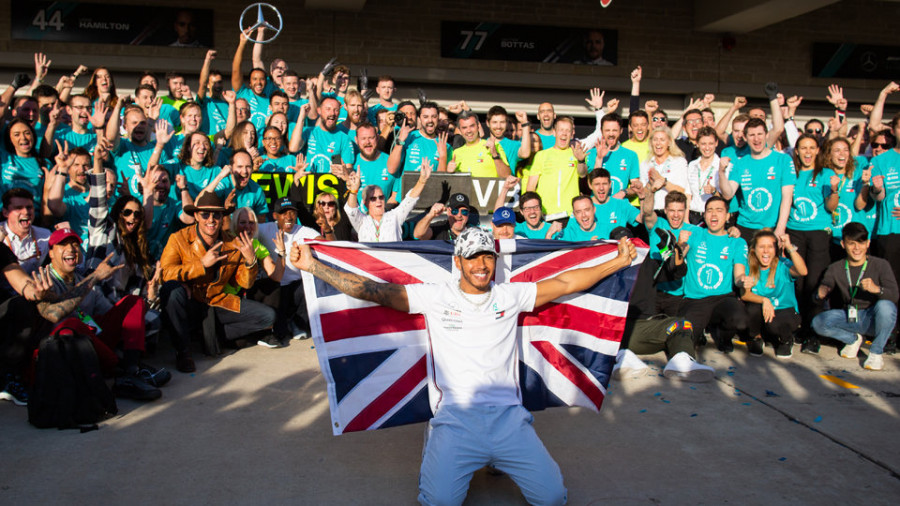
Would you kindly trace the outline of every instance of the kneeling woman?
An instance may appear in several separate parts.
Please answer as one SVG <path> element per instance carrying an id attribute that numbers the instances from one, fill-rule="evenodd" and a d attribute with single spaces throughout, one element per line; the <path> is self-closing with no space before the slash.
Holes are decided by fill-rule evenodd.
<path id="1" fill-rule="evenodd" d="M 778 248 L 778 239 L 770 229 L 764 229 L 757 232 L 752 239 L 748 256 L 749 272 L 744 278 L 741 290 L 748 317 L 748 332 L 751 338 L 747 345 L 749 353 L 757 356 L 762 355 L 766 339 L 775 346 L 776 357 L 787 358 L 792 355 L 793 332 L 799 327 L 801 320 L 797 310 L 797 302 L 795 292 L 795 278 L 807 276 L 807 268 L 803 259 L 797 252 L 797 247 L 792 245 L 788 235 L 781 236 L 783 247 L 789 258 L 779 258 L 777 254 Z"/>

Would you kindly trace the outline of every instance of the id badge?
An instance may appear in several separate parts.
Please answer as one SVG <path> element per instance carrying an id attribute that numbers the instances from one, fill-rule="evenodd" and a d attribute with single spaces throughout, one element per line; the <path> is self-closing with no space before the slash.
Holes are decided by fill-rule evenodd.
<path id="1" fill-rule="evenodd" d="M 848 306 L 847 313 L 847 321 L 850 323 L 856 323 L 858 318 L 857 312 L 857 308 L 854 306 Z"/>

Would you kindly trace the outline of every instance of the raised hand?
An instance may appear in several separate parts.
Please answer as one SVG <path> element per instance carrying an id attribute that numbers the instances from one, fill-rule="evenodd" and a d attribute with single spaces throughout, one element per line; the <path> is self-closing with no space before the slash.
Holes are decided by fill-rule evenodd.
<path id="1" fill-rule="evenodd" d="M 251 264 L 256 260 L 254 247 L 252 243 L 253 239 L 246 230 L 237 236 L 238 244 L 237 248 L 243 257 L 245 264 Z"/>
<path id="2" fill-rule="evenodd" d="M 368 82 L 367 69 L 363 68 L 361 71 L 359 76 L 357 80 L 357 88 L 359 92 L 365 92 L 368 88 Z"/>
<path id="3" fill-rule="evenodd" d="M 740 109 L 746 106 L 748 102 L 745 96 L 736 96 L 733 102 L 733 107 L 736 109 Z"/>
<path id="4" fill-rule="evenodd" d="M 598 88 L 593 88 L 589 90 L 589 98 L 584 99 L 593 109 L 598 110 L 603 108 L 604 102 L 605 91 L 602 91 Z"/>
<path id="5" fill-rule="evenodd" d="M 360 178 L 358 173 L 352 170 L 347 176 L 347 180 L 346 184 L 349 191 L 353 193 L 358 193 L 361 183 Z"/>
<path id="6" fill-rule="evenodd" d="M 449 136 L 449 132 L 445 131 L 438 134 L 437 139 L 437 153 L 439 157 L 445 157 L 447 154 L 447 147 Z"/>
<path id="7" fill-rule="evenodd" d="M 232 90 L 227 90 L 222 93 L 222 96 L 225 101 L 230 105 L 234 103 L 236 99 L 236 93 Z"/>
<path id="8" fill-rule="evenodd" d="M 442 203 L 434 203 L 429 212 L 429 216 L 432 218 L 439 216 L 445 212 L 446 206 Z"/>
<path id="9" fill-rule="evenodd" d="M 520 179 L 515 176 L 511 175 L 506 177 L 506 179 L 504 182 L 503 191 L 504 193 L 508 192 L 514 188 L 518 183 Z"/>
<path id="10" fill-rule="evenodd" d="M 644 109 L 648 116 L 652 116 L 655 112 L 659 110 L 659 106 L 657 100 L 647 100 L 644 105 Z"/>
<path id="11" fill-rule="evenodd" d="M 43 81 L 47 74 L 50 66 L 52 62 L 45 54 L 41 53 L 34 53 L 35 76 L 35 80 L 39 82 Z"/>
<path id="12" fill-rule="evenodd" d="M 424 157 L 420 166 L 420 171 L 419 175 L 418 182 L 424 184 L 429 178 L 432 172 L 433 168 L 429 159 Z"/>
<path id="13" fill-rule="evenodd" d="M 187 189 L 187 182 L 186 178 L 183 174 L 179 174 L 175 176 L 176 187 L 180 190 L 179 191 Z"/>
<path id="14" fill-rule="evenodd" d="M 515 114 L 516 119 L 519 124 L 524 124 L 529 122 L 528 116 L 526 112 L 524 111 L 516 111 Z"/>
<path id="15" fill-rule="evenodd" d="M 826 97 L 827 101 L 836 107 L 836 108 L 840 109 L 839 105 L 844 98 L 842 88 L 835 84 L 833 84 L 828 87 L 829 94 Z"/>
<path id="16" fill-rule="evenodd" d="M 107 114 L 109 109 L 104 101 L 97 101 L 94 107 L 94 111 L 90 118 L 90 122 L 96 130 L 101 128 L 105 125 L 107 118 Z"/>
<path id="17" fill-rule="evenodd" d="M 298 242 L 294 242 L 290 254 L 290 262 L 298 269 L 308 271 L 312 268 L 314 261 L 311 249 L 308 245 L 302 245 Z"/>
<path id="18" fill-rule="evenodd" d="M 216 58 L 217 55 L 217 51 L 213 49 L 209 49 L 206 54 L 204 61 L 207 63 L 209 63 Z"/>
<path id="19" fill-rule="evenodd" d="M 55 142 L 57 146 L 58 153 L 55 158 L 55 165 L 59 174 L 67 173 L 69 169 L 74 161 L 74 157 L 69 157 L 69 146 L 67 140 L 62 145 L 57 139 Z"/>
<path id="20" fill-rule="evenodd" d="M 618 99 L 613 98 L 608 101 L 606 105 L 605 113 L 610 114 L 616 112 L 618 108 L 620 103 Z"/>
<path id="21" fill-rule="evenodd" d="M 125 263 L 115 266 L 113 266 L 109 263 L 115 253 L 110 253 L 93 272 L 93 277 L 97 282 L 101 282 L 109 278 L 117 271 L 125 267 Z"/>
<path id="22" fill-rule="evenodd" d="M 32 297 L 28 299 L 33 302 L 43 300 L 49 294 L 53 292 L 54 285 L 52 275 L 50 272 L 50 265 L 41 267 L 36 271 L 32 272 L 32 280 L 34 291 Z"/>
<path id="23" fill-rule="evenodd" d="M 899 91 L 900 91 L 900 85 L 899 85 L 895 82 L 891 82 L 883 88 L 882 93 L 886 95 Z"/>
<path id="24" fill-rule="evenodd" d="M 171 126 L 167 120 L 160 119 L 156 123 L 155 127 L 156 137 L 156 141 L 158 144 L 165 145 L 171 140 L 174 135 L 174 131 Z"/>
<path id="25" fill-rule="evenodd" d="M 332 74 L 334 69 L 337 64 L 337 57 L 333 57 L 326 63 L 320 72 L 323 76 L 328 77 Z"/>
<path id="26" fill-rule="evenodd" d="M 220 261 L 225 259 L 228 255 L 220 255 L 219 252 L 224 243 L 220 241 L 208 249 L 201 259 L 202 264 L 205 268 L 209 268 L 213 266 Z"/>
<path id="27" fill-rule="evenodd" d="M 294 169 L 294 183 L 298 185 L 300 184 L 300 181 L 308 175 L 307 169 L 308 165 L 304 156 L 302 153 L 296 154 L 296 164 L 293 169 Z"/>
<path id="28" fill-rule="evenodd" d="M 641 66 L 637 66 L 630 74 L 630 78 L 633 84 L 635 84 L 640 83 L 640 82 L 642 78 L 642 68 Z"/>
<path id="29" fill-rule="evenodd" d="M 787 98 L 786 102 L 788 109 L 788 115 L 792 117 L 802 102 L 803 98 L 804 97 L 795 95 Z"/>
<path id="30" fill-rule="evenodd" d="M 867 117 L 871 114 L 874 109 L 874 105 L 872 104 L 861 104 L 860 106 L 860 110 L 863 115 Z"/>
<path id="31" fill-rule="evenodd" d="M 276 233 L 274 237 L 272 238 L 273 242 L 276 247 L 276 252 L 283 256 L 285 252 L 284 231 L 280 228 L 278 228 Z"/>
<path id="32" fill-rule="evenodd" d="M 839 188 L 840 181 L 840 177 L 835 175 L 831 175 L 830 178 L 829 182 L 832 190 L 832 192 L 837 192 Z"/>
<path id="33" fill-rule="evenodd" d="M 871 178 L 871 166 L 870 166 L 863 169 L 861 175 L 861 179 L 864 185 L 866 185 L 870 184 Z"/>

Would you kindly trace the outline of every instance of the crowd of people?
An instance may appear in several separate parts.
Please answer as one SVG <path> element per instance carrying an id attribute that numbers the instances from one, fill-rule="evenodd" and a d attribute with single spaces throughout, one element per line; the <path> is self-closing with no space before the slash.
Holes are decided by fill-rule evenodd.
<path id="1" fill-rule="evenodd" d="M 194 372 L 193 343 L 199 336 L 205 353 L 254 344 L 278 349 L 310 335 L 300 269 L 290 258 L 292 249 L 307 239 L 373 242 L 455 239 L 483 222 L 466 192 L 418 205 L 433 173 L 463 173 L 502 180 L 503 189 L 485 226 L 496 240 L 588 241 L 638 236 L 651 246 L 637 280 L 614 376 L 620 378 L 646 366 L 635 354 L 667 353 L 665 376 L 693 381 L 711 380 L 715 371 L 696 360 L 697 350 L 711 340 L 718 350 L 729 354 L 740 341 L 751 355 L 763 355 L 768 344 L 777 358 L 790 358 L 797 343 L 803 352 L 818 353 L 822 342 L 839 345 L 842 357 L 855 358 L 866 337 L 872 340 L 864 368 L 878 371 L 896 346 L 900 227 L 900 114 L 884 122 L 885 99 L 900 86 L 888 83 L 871 105 L 861 105 L 862 121 L 850 125 L 847 101 L 837 85 L 827 89 L 834 116 L 796 124 L 803 97 L 782 95 L 774 82 L 765 86 L 769 107 L 749 107 L 742 96 L 717 118 L 709 93 L 691 102 L 674 123 L 653 99 L 641 102 L 641 67 L 634 69 L 627 117 L 598 89 L 588 90 L 587 103 L 597 117 L 595 131 L 578 140 L 573 118 L 555 115 L 553 103 L 540 103 L 533 112 L 491 107 L 482 117 L 462 101 L 441 106 L 419 90 L 417 101 L 397 100 L 395 82 L 389 75 L 370 79 L 362 69 L 353 87 L 349 68 L 332 60 L 315 76 L 301 76 L 280 58 L 264 64 L 261 46 L 243 34 L 227 74 L 214 68 L 216 50 L 206 52 L 195 91 L 180 73 L 167 73 L 163 83 L 150 71 L 126 87 L 107 67 L 94 69 L 80 94 L 72 90 L 88 69 L 81 66 L 52 85 L 45 83 L 52 62 L 36 53 L 34 77 L 20 73 L 2 95 L 4 144 L 0 148 L 2 323 L 6 331 L 0 341 L 0 398 L 27 404 L 26 374 L 39 341 L 65 323 L 91 336 L 105 374 L 115 378 L 114 393 L 137 400 L 155 400 L 172 374 L 144 362 L 159 343 L 172 344 L 177 371 Z M 332 174 L 341 180 L 341 190 L 317 191 L 310 207 L 299 188 L 306 175 Z M 287 174 L 294 179 L 287 197 L 269 200 L 253 174 Z M 246 45 L 252 45 L 252 71 L 243 73 Z M 404 192 L 401 182 L 409 172 L 416 182 Z"/>

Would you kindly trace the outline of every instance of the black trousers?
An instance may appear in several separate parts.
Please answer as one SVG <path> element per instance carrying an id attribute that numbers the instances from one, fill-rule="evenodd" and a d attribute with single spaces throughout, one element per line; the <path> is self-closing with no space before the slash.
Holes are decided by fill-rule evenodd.
<path id="1" fill-rule="evenodd" d="M 804 337 L 812 334 L 811 325 L 812 319 L 823 310 L 822 304 L 813 299 L 819 285 L 823 273 L 831 262 L 830 250 L 831 240 L 831 234 L 823 230 L 817 231 L 799 231 L 788 229 L 787 232 L 793 245 L 798 248 L 798 253 L 805 261 L 808 272 L 807 276 L 797 278 L 795 284 L 795 291 L 801 318 L 800 332 Z"/>
<path id="2" fill-rule="evenodd" d="M 900 234 L 891 234 L 887 235 L 874 235 L 874 246 L 870 249 L 874 250 L 874 256 L 887 260 L 890 265 L 895 277 L 898 281 L 898 286 L 900 286 Z M 895 327 L 895 332 L 900 328 L 900 321 Z"/>
<path id="3" fill-rule="evenodd" d="M 34 351 L 37 347 L 40 339 L 44 334 L 37 329 L 50 325 L 38 313 L 34 302 L 27 301 L 24 297 L 16 296 L 0 303 L 0 381 L 7 374 L 20 374 L 24 367 L 28 365 Z"/>
<path id="4" fill-rule="evenodd" d="M 162 321 L 171 338 L 173 346 L 178 353 L 188 349 L 192 331 L 201 326 L 210 306 L 188 297 L 187 292 L 181 282 L 171 281 L 161 286 Z M 275 310 L 263 304 L 249 299 L 241 299 L 240 311 L 236 312 L 217 307 L 213 309 L 218 325 L 222 328 L 225 339 L 235 340 L 272 327 L 275 321 Z"/>
<path id="5" fill-rule="evenodd" d="M 693 338 L 695 345 L 699 342 L 703 335 L 703 331 L 707 326 L 712 325 L 718 329 L 722 339 L 729 341 L 734 334 L 746 338 L 747 316 L 742 303 L 732 294 L 725 294 L 696 299 L 685 298 L 682 307 L 680 316 L 691 322 L 693 329 Z"/>
<path id="6" fill-rule="evenodd" d="M 273 332 L 275 336 L 281 339 L 291 337 L 290 324 L 292 321 L 302 330 L 309 331 L 309 327 L 305 294 L 302 280 L 297 280 L 285 285 L 281 285 L 278 307 Z"/>
<path id="7" fill-rule="evenodd" d="M 775 311 L 775 316 L 771 322 L 764 322 L 762 308 L 761 304 L 745 302 L 745 306 L 747 315 L 747 330 L 749 335 L 753 338 L 760 336 L 765 340 L 772 343 L 777 344 L 791 343 L 793 340 L 793 332 L 800 326 L 801 318 L 799 314 L 792 308 L 779 309 Z"/>
<path id="8" fill-rule="evenodd" d="M 694 347 L 690 325 L 685 325 L 685 320 L 681 318 L 658 315 L 647 319 L 629 319 L 626 324 L 622 346 L 638 354 L 652 354 L 661 351 L 665 351 L 667 358 L 671 359 L 676 354 L 683 351 L 695 357 Z"/>

